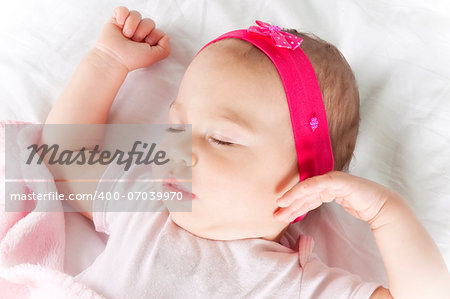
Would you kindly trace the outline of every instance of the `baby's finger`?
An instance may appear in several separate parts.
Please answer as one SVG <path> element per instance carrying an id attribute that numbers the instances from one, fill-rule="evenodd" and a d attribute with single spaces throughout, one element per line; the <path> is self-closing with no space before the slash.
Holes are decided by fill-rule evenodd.
<path id="1" fill-rule="evenodd" d="M 307 213 L 312 210 L 313 210 L 323 204 L 319 196 L 316 196 L 304 201 L 296 201 L 293 205 L 286 208 L 282 208 L 274 214 L 275 218 L 288 223 L 294 221 L 298 217 Z"/>
<path id="2" fill-rule="evenodd" d="M 155 59 L 155 61 L 164 59 L 165 58 L 169 56 L 170 50 L 170 40 L 168 35 L 164 35 L 157 43 L 156 45 L 151 47 L 152 51 L 152 55 Z"/>
<path id="3" fill-rule="evenodd" d="M 286 217 L 287 221 L 291 222 L 292 221 L 296 218 L 307 213 L 312 210 L 313 210 L 317 208 L 323 204 L 323 201 L 321 200 L 317 197 L 315 197 L 306 202 L 304 202 L 302 206 L 296 210 Z"/>
<path id="4" fill-rule="evenodd" d="M 279 208 L 274 214 L 274 217 L 279 220 L 289 222 L 289 221 L 288 217 L 293 214 L 298 212 L 303 206 L 305 203 L 304 201 L 296 200 L 298 201 L 294 201 L 291 205 L 284 207 Z"/>
<path id="5" fill-rule="evenodd" d="M 152 30 L 154 30 L 155 26 L 155 22 L 151 19 L 147 18 L 143 18 L 145 19 L 141 20 L 132 38 L 133 41 L 141 42 L 142 41 L 147 37 L 147 35 L 151 34 Z"/>
<path id="6" fill-rule="evenodd" d="M 123 6 L 118 6 L 120 7 L 116 7 L 113 11 L 113 18 L 116 22 L 121 27 L 124 25 L 125 21 L 129 14 L 129 9 Z"/>
<path id="7" fill-rule="evenodd" d="M 160 40 L 165 36 L 165 33 L 160 29 L 157 28 L 152 31 L 148 35 L 145 39 L 145 42 L 152 46 L 153 46 L 157 45 Z"/>
<path id="8" fill-rule="evenodd" d="M 150 65 L 169 56 L 170 51 L 169 36 L 165 34 L 157 43 L 156 45 L 152 46 L 146 43 L 137 43 L 136 45 L 145 55 L 142 56 L 141 63 L 144 65 Z M 153 31 L 158 30 L 157 28 Z"/>
<path id="9" fill-rule="evenodd" d="M 305 194 L 306 180 L 298 183 L 279 198 L 278 197 L 277 202 L 278 206 L 283 207 L 287 207 L 289 206 L 296 201 L 300 200 Z"/>
<path id="10" fill-rule="evenodd" d="M 135 32 L 137 27 L 139 24 L 141 20 L 141 15 L 138 11 L 134 10 L 132 10 L 126 19 L 125 23 L 123 27 L 123 34 L 127 37 L 129 38 L 133 36 Z"/>
<path id="11" fill-rule="evenodd" d="M 314 194 L 318 194 L 323 193 L 329 197 L 333 198 L 337 196 L 344 196 L 341 191 L 343 183 L 344 182 L 340 179 L 341 175 L 338 171 L 334 171 L 321 175 L 312 177 L 305 180 L 299 183 L 292 188 L 288 191 L 281 197 L 277 201 L 278 206 L 284 206 L 288 205 L 295 200 L 310 196 Z"/>

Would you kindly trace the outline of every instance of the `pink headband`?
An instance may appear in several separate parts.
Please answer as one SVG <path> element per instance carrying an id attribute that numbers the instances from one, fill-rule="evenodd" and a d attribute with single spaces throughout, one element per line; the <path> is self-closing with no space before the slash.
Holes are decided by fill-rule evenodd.
<path id="1" fill-rule="evenodd" d="M 313 67 L 305 54 L 299 46 L 303 42 L 301 38 L 283 31 L 278 27 L 259 21 L 255 22 L 260 26 L 252 26 L 248 29 L 235 30 L 224 34 L 213 40 L 200 49 L 197 54 L 210 44 L 226 38 L 235 38 L 244 40 L 251 43 L 267 55 L 276 67 L 283 83 L 290 113 L 298 161 L 300 181 L 313 176 L 320 175 L 333 170 L 333 157 L 325 109 L 319 85 Z M 296 218 L 293 222 L 301 220 L 306 214 Z"/>

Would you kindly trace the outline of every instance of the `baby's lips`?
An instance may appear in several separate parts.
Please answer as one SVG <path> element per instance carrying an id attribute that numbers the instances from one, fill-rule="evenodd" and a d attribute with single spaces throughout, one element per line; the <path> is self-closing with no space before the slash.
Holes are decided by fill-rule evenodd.
<path id="1" fill-rule="evenodd" d="M 196 195 L 190 191 L 188 190 L 192 189 L 183 185 L 181 181 L 172 176 L 168 176 L 163 179 L 163 186 L 168 189 L 174 192 L 182 192 L 188 200 L 189 199 L 195 199 Z"/>

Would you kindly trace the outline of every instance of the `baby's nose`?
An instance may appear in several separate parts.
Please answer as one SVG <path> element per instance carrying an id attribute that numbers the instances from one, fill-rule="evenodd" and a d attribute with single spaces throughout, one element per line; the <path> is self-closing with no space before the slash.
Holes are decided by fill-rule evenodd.
<path id="1" fill-rule="evenodd" d="M 192 151 L 192 135 L 190 130 L 186 130 L 186 131 L 178 133 L 168 134 L 164 140 L 162 145 L 165 149 L 168 155 L 168 158 L 172 160 L 172 162 L 181 164 L 186 167 L 192 167 L 196 160 L 193 156 Z"/>
<path id="2" fill-rule="evenodd" d="M 188 167 L 192 167 L 193 157 L 193 156 L 189 147 L 189 150 L 186 145 L 180 144 L 181 142 L 171 146 L 168 153 L 170 158 L 173 162 L 183 164 L 183 166 Z"/>

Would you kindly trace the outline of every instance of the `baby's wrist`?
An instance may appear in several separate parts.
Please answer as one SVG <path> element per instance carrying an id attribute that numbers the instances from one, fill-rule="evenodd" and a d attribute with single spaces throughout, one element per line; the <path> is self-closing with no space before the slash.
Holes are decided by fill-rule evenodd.
<path id="1" fill-rule="evenodd" d="M 102 69 L 108 70 L 108 73 L 113 70 L 117 70 L 119 72 L 124 72 L 128 73 L 129 71 L 127 67 L 116 57 L 112 54 L 105 50 L 100 46 L 97 45 L 89 51 L 87 55 L 89 56 L 88 61 L 96 67 Z"/>
<path id="2" fill-rule="evenodd" d="M 385 195 L 384 203 L 377 214 L 373 219 L 368 222 L 371 229 L 373 231 L 397 221 L 403 217 L 407 210 L 407 205 L 405 201 L 401 197 L 399 194 L 391 190 Z"/>

